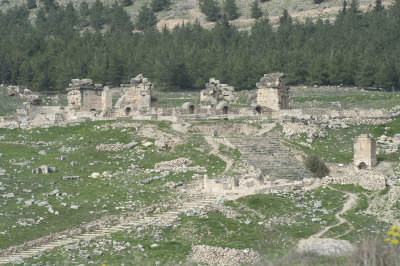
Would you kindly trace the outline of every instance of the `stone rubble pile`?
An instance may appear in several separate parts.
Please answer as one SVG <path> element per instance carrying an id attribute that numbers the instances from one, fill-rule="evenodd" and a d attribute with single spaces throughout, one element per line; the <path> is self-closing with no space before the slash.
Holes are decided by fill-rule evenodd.
<path id="1" fill-rule="evenodd" d="M 385 175 L 374 170 L 356 170 L 350 165 L 344 166 L 340 166 L 333 164 L 329 165 L 330 175 L 325 177 L 321 179 L 321 183 L 326 185 L 331 184 L 353 184 L 358 185 L 366 189 L 371 190 L 380 190 L 386 188 L 386 180 Z"/>
<path id="2" fill-rule="evenodd" d="M 377 149 L 377 153 L 383 153 L 381 152 L 388 154 L 393 154 L 398 152 L 400 143 L 400 134 L 395 134 L 393 138 L 383 135 L 377 138 L 377 144 L 379 145 Z"/>
<path id="3" fill-rule="evenodd" d="M 353 245 L 349 241 L 345 240 L 339 240 L 328 238 L 312 238 L 310 239 L 304 239 L 299 241 L 298 245 L 297 252 L 302 253 L 309 253 L 316 254 L 322 256 L 343 256 L 350 255 L 355 249 Z"/>
<path id="4" fill-rule="evenodd" d="M 207 171 L 205 167 L 197 166 L 188 166 L 193 163 L 190 159 L 186 158 L 178 158 L 178 159 L 156 163 L 153 170 L 162 171 L 185 172 L 190 171 L 201 172 L 205 172 Z"/>
<path id="5" fill-rule="evenodd" d="M 135 142 L 131 142 L 127 144 L 118 143 L 114 144 L 100 144 L 96 146 L 96 150 L 101 151 L 119 151 L 127 149 L 131 149 L 131 148 L 136 146 L 139 143 Z"/>
<path id="6" fill-rule="evenodd" d="M 231 266 L 236 265 L 248 264 L 252 265 L 257 263 L 260 259 L 260 255 L 251 249 L 246 249 L 242 250 L 231 248 L 227 248 L 215 247 L 204 245 L 198 245 L 192 246 L 192 250 L 189 256 L 189 260 L 199 263 L 205 263 L 211 265 L 227 265 Z"/>
<path id="7" fill-rule="evenodd" d="M 21 88 L 20 90 L 19 86 L 13 86 L 11 85 L 6 88 L 6 92 L 8 96 L 13 97 L 15 96 L 20 98 L 20 99 L 25 101 L 29 103 L 31 105 L 36 105 L 34 106 L 40 105 L 40 99 L 38 95 L 33 94 L 31 90 L 27 89 L 24 89 L 21 93 Z"/>
<path id="8" fill-rule="evenodd" d="M 43 165 L 38 168 L 32 169 L 32 174 L 41 174 L 39 173 L 46 174 L 56 172 L 56 168 L 54 167 L 49 167 L 45 165 Z"/>

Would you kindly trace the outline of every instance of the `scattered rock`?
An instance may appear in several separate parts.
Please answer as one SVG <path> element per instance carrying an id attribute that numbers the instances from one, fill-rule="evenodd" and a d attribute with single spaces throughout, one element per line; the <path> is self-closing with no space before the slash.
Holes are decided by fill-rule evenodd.
<path id="1" fill-rule="evenodd" d="M 100 173 L 96 172 L 93 172 L 90 176 L 90 177 L 95 179 L 100 177 Z"/>
<path id="2" fill-rule="evenodd" d="M 82 177 L 78 176 L 65 176 L 64 175 L 63 180 L 74 180 L 79 179 Z"/>
<path id="3" fill-rule="evenodd" d="M 349 242 L 345 240 L 339 240 L 328 238 L 312 238 L 299 241 L 297 251 L 301 253 L 311 253 L 324 256 L 345 256 L 351 254 L 354 250 L 353 245 Z"/>

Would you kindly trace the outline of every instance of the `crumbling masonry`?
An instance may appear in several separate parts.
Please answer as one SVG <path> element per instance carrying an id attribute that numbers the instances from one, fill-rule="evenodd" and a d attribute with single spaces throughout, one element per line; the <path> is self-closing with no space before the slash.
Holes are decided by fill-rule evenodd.
<path id="1" fill-rule="evenodd" d="M 357 169 L 371 169 L 377 164 L 376 153 L 376 140 L 369 135 L 370 134 L 363 134 L 355 138 L 354 145 L 354 167 Z"/>
<path id="2" fill-rule="evenodd" d="M 257 92 L 257 104 L 263 107 L 268 108 L 272 110 L 276 110 L 289 109 L 289 96 L 288 89 L 285 83 L 286 77 L 284 73 L 273 73 L 269 74 L 265 74 L 256 85 L 258 89 Z"/>

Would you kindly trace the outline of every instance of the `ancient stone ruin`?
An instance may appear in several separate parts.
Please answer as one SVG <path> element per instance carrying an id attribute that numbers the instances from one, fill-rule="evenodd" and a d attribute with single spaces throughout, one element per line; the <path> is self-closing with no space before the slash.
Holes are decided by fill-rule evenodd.
<path id="1" fill-rule="evenodd" d="M 68 100 L 68 107 L 75 110 L 80 111 L 104 111 L 112 108 L 112 94 L 108 86 L 105 87 L 101 84 L 93 84 L 93 81 L 90 79 L 73 79 L 72 82 L 67 90 L 68 92 L 67 98 Z"/>
<path id="2" fill-rule="evenodd" d="M 376 140 L 369 135 L 370 134 L 363 134 L 355 138 L 354 145 L 354 167 L 357 169 L 371 169 L 377 164 L 376 153 Z"/>
<path id="3" fill-rule="evenodd" d="M 120 115 L 124 115 L 127 116 L 131 115 L 135 112 L 140 111 L 150 111 L 152 108 L 157 109 L 157 98 L 153 97 L 152 92 L 153 85 L 146 77 L 145 79 L 141 73 L 134 78 L 131 79 L 129 86 L 125 90 L 123 95 L 118 101 L 115 106 L 116 109 L 120 110 Z"/>
<path id="4" fill-rule="evenodd" d="M 200 101 L 202 105 L 217 105 L 218 101 L 221 100 L 227 101 L 229 103 L 235 103 L 237 99 L 237 98 L 234 92 L 234 88 L 233 86 L 229 86 L 226 84 L 220 84 L 220 81 L 213 78 L 211 78 L 208 83 L 205 84 L 206 88 L 200 92 Z"/>
<path id="5" fill-rule="evenodd" d="M 259 83 L 256 84 L 257 89 L 257 99 L 256 103 L 260 106 L 275 110 L 289 109 L 289 93 L 285 83 L 286 77 L 284 73 L 272 73 L 270 74 L 266 74 L 261 78 Z"/>

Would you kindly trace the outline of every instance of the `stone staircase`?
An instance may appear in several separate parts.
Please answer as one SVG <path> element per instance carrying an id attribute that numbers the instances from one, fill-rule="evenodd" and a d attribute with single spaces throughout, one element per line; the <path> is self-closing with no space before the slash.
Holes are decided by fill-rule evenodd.
<path id="1" fill-rule="evenodd" d="M 47 252 L 59 247 L 75 243 L 82 240 L 87 241 L 100 237 L 109 236 L 110 234 L 127 230 L 134 230 L 138 226 L 151 223 L 158 221 L 168 222 L 172 222 L 178 218 L 179 214 L 189 210 L 204 207 L 208 205 L 216 203 L 216 198 L 206 198 L 195 201 L 187 202 L 184 203 L 176 210 L 169 211 L 152 216 L 146 216 L 138 219 L 117 224 L 97 229 L 93 231 L 73 236 L 53 240 L 46 243 L 43 243 L 33 247 L 0 257 L 0 265 L 11 263 L 16 259 L 25 259 L 40 255 L 44 252 Z"/>
<path id="2" fill-rule="evenodd" d="M 233 138 L 228 140 L 242 153 L 242 160 L 255 167 L 261 170 L 264 175 L 268 175 L 272 178 L 287 179 L 298 180 L 312 176 L 310 172 L 304 168 L 303 163 L 299 162 L 286 146 L 279 141 L 275 139 L 267 137 L 253 137 L 249 136 L 244 138 Z"/>

